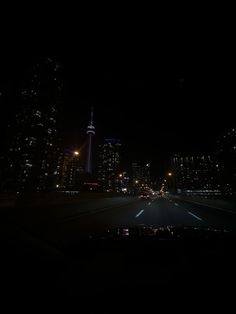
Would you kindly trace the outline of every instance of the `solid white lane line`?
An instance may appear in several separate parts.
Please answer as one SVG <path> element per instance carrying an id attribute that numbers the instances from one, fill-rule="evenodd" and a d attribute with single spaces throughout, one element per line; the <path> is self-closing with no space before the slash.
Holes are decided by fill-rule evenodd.
<path id="1" fill-rule="evenodd" d="M 175 206 L 179 206 L 179 204 L 175 203 L 174 204 Z"/>
<path id="2" fill-rule="evenodd" d="M 141 214 L 145 211 L 143 210 L 141 210 L 135 217 L 137 218 L 141 215 L 143 215 Z"/>
<path id="3" fill-rule="evenodd" d="M 203 219 L 199 217 L 188 211 L 188 214 L 201 221 L 203 221 Z"/>
<path id="4" fill-rule="evenodd" d="M 236 214 L 236 211 L 235 211 L 228 209 L 224 209 L 219 207 L 204 203 L 194 201 L 186 200 L 186 199 L 182 201 L 186 202 L 199 205 L 202 206 L 211 208 L 216 209 L 221 211 L 226 212 L 233 214 Z"/>

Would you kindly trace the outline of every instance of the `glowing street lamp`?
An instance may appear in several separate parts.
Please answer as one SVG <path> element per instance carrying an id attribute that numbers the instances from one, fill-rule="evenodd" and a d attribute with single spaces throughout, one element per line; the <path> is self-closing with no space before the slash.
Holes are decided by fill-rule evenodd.
<path id="1" fill-rule="evenodd" d="M 79 156 L 79 152 L 78 151 L 74 151 L 74 155 L 77 156 Z"/>
<path id="2" fill-rule="evenodd" d="M 173 175 L 170 171 L 168 174 L 169 178 L 170 177 Z"/>

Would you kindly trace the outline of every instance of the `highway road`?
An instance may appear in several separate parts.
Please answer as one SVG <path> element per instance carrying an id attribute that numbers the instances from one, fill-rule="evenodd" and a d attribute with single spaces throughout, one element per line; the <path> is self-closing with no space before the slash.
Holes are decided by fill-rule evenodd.
<path id="1" fill-rule="evenodd" d="M 41 208 L 38 208 L 16 211 L 16 216 L 12 216 L 14 223 L 17 221 L 19 225 L 29 232 L 52 243 L 59 245 L 66 244 L 79 238 L 84 235 L 95 234 L 112 228 L 121 227 L 127 227 L 145 224 L 159 226 L 165 226 L 169 225 L 178 226 L 198 226 L 224 228 L 230 231 L 236 231 L 236 212 L 226 210 L 189 202 L 169 197 L 146 200 L 142 200 L 135 197 L 115 197 L 113 198 L 106 198 L 90 200 L 82 200 L 71 204 Z"/>

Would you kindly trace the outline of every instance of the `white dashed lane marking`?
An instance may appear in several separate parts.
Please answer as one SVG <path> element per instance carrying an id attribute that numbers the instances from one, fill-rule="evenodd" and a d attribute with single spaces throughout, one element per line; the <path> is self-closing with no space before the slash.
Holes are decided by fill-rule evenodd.
<path id="1" fill-rule="evenodd" d="M 143 214 L 144 210 L 142 210 L 134 217 L 138 218 L 139 216 Z"/>
<path id="2" fill-rule="evenodd" d="M 188 214 L 192 216 L 198 220 L 201 221 L 203 221 L 203 219 L 199 217 L 188 211 Z"/>

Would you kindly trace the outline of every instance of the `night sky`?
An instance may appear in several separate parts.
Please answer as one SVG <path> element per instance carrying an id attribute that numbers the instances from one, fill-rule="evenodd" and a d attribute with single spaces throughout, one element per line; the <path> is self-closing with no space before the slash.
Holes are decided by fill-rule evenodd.
<path id="1" fill-rule="evenodd" d="M 229 59 L 210 52 L 196 54 L 186 56 L 186 51 L 182 50 L 174 53 L 154 55 L 156 53 L 141 55 L 117 51 L 112 53 L 100 54 L 87 53 L 55 56 L 57 60 L 63 65 L 64 87 L 63 112 L 63 133 L 66 146 L 80 146 L 84 140 L 90 106 L 94 105 L 95 124 L 98 142 L 102 137 L 115 137 L 121 139 L 123 145 L 125 165 L 133 161 L 151 161 L 155 173 L 161 174 L 171 153 L 178 152 L 210 151 L 218 134 L 235 125 L 233 106 L 235 102 L 235 96 L 233 91 L 235 82 L 230 76 Z M 15 108 L 15 100 L 12 95 L 14 90 L 20 85 L 21 78 L 25 70 L 32 63 L 35 58 L 25 55 L 19 55 L 13 57 L 1 57 L 0 63 L 1 71 L 0 75 L 1 127 L 3 131 Z"/>

